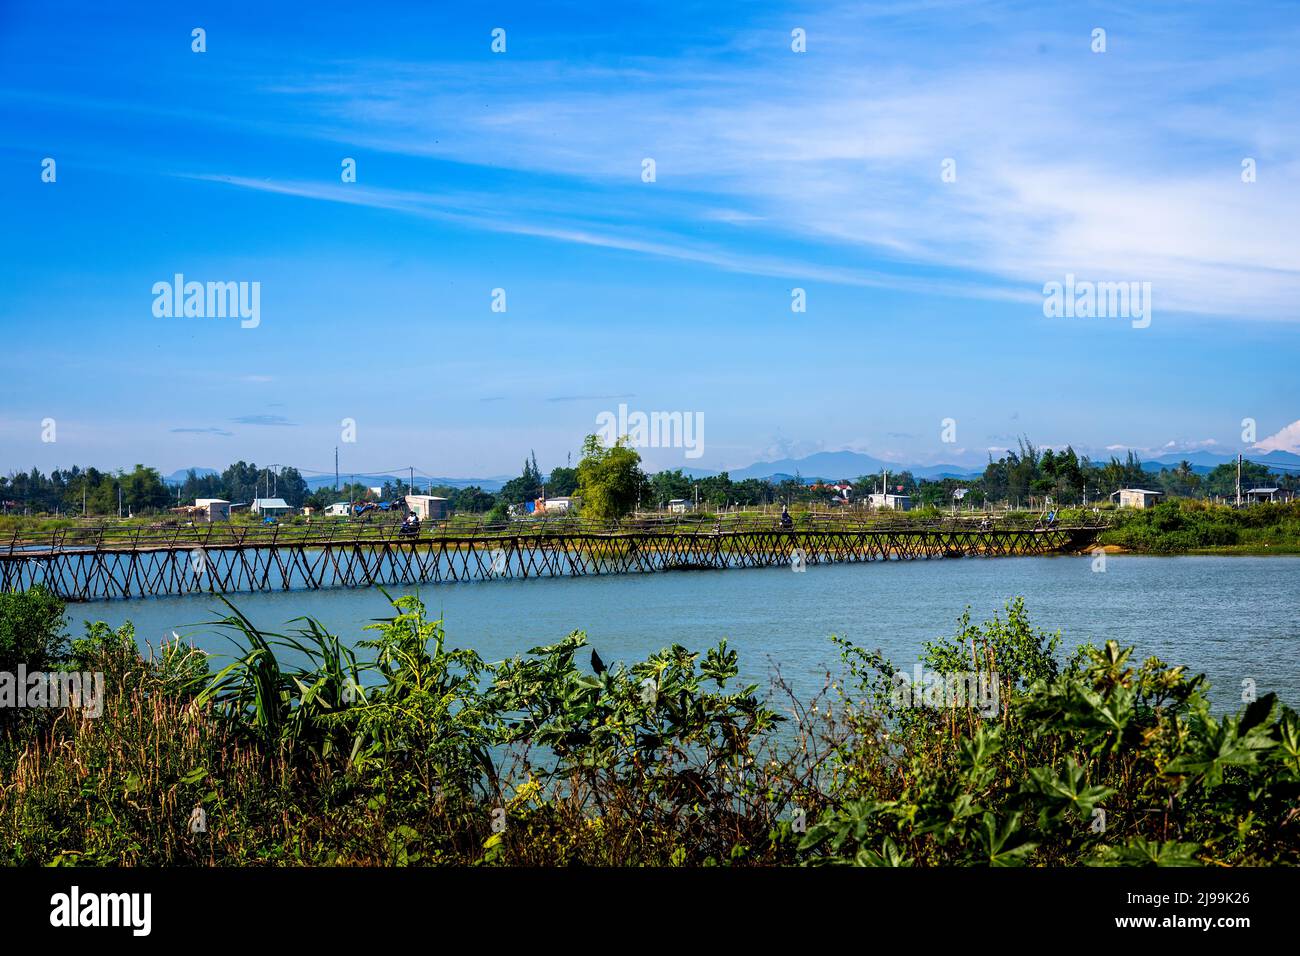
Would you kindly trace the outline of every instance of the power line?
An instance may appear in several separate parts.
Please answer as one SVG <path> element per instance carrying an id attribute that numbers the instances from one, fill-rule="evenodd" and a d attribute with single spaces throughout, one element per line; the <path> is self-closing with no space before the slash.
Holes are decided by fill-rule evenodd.
<path id="1" fill-rule="evenodd" d="M 408 470 L 411 466 L 397 466 L 399 467 L 389 469 L 377 470 L 367 472 L 348 470 L 347 474 L 351 475 L 366 476 L 394 476 L 399 472 Z M 330 475 L 334 474 L 334 469 L 322 470 L 293 466 L 289 466 L 295 468 L 299 473 L 317 475 Z"/>
<path id="2" fill-rule="evenodd" d="M 1292 472 L 1290 471 L 1300 472 L 1300 464 L 1282 464 L 1244 459 L 1244 461 L 1261 466 L 1271 471 L 1278 470 L 1276 471 Z"/>

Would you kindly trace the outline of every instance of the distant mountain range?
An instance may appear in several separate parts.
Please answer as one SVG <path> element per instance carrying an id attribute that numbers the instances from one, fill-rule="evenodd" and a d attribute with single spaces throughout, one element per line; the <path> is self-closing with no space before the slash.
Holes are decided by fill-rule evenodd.
<path id="1" fill-rule="evenodd" d="M 950 477 L 959 478 L 982 474 L 983 469 L 951 464 L 940 464 L 927 466 L 902 464 L 885 461 L 863 453 L 848 451 L 815 453 L 798 459 L 788 458 L 758 463 L 728 472 L 730 478 L 735 481 L 753 478 L 780 481 L 797 476 L 809 482 L 820 481 L 852 480 L 864 475 L 880 473 L 883 468 L 892 473 L 911 471 L 914 476 L 934 479 Z"/>
<path id="2" fill-rule="evenodd" d="M 1207 474 L 1219 465 L 1236 462 L 1236 454 L 1222 454 L 1205 451 L 1194 452 L 1173 453 L 1142 461 L 1142 466 L 1146 471 L 1157 472 L 1164 468 L 1174 468 L 1185 460 L 1191 465 L 1192 471 L 1198 474 Z M 1300 455 L 1282 451 L 1276 451 L 1267 453 L 1245 453 L 1245 457 L 1252 462 L 1265 465 L 1282 472 L 1292 472 L 1300 470 Z"/>
<path id="3" fill-rule="evenodd" d="M 949 478 L 959 479 L 979 477 L 985 466 L 973 467 L 953 464 L 911 465 L 884 461 L 867 454 L 849 451 L 817 452 L 802 458 L 786 458 L 759 463 L 727 471 L 733 482 L 753 478 L 778 482 L 799 476 L 804 482 L 850 480 L 866 475 L 878 475 L 883 468 L 894 474 L 909 470 L 915 477 L 935 480 Z M 1200 450 L 1162 455 L 1142 462 L 1143 469 L 1156 474 L 1163 468 L 1173 468 L 1186 459 L 1196 474 L 1207 474 L 1219 465 L 1234 462 L 1237 456 Z M 499 476 L 475 478 L 440 477 L 426 478 L 417 476 L 416 486 L 479 487 L 488 492 L 498 491 L 513 476 Z M 1300 472 L 1300 456 L 1289 452 L 1249 453 L 1250 460 L 1284 472 Z M 408 480 L 408 474 L 356 476 L 358 480 L 377 486 L 389 481 Z M 315 476 L 305 479 L 312 489 L 334 485 L 334 476 Z M 683 473 L 695 478 L 715 476 L 718 471 L 690 468 L 682 468 Z M 188 470 L 179 470 L 165 477 L 165 481 L 175 484 L 184 482 Z M 194 468 L 199 475 L 216 475 L 217 471 L 210 468 Z M 341 480 L 348 480 L 351 475 L 341 475 Z"/>
<path id="4" fill-rule="evenodd" d="M 886 467 L 892 474 L 910 470 L 914 477 L 935 480 L 947 478 L 957 479 L 978 477 L 983 474 L 984 466 L 974 467 L 948 464 L 916 465 L 889 462 L 861 453 L 842 451 L 817 453 L 798 459 L 785 459 L 759 463 L 728 472 L 732 479 L 758 478 L 779 481 L 798 475 L 807 482 L 818 481 L 852 480 L 864 475 L 876 475 Z M 1173 453 L 1142 461 L 1144 470 L 1157 474 L 1162 468 L 1173 468 L 1183 461 L 1187 460 L 1196 474 L 1206 474 L 1222 464 L 1235 462 L 1237 456 L 1204 451 Z M 1300 456 L 1289 452 L 1276 451 L 1268 453 L 1253 453 L 1248 455 L 1249 460 L 1285 472 L 1300 471 Z M 683 469 L 696 477 L 718 473 Z"/>

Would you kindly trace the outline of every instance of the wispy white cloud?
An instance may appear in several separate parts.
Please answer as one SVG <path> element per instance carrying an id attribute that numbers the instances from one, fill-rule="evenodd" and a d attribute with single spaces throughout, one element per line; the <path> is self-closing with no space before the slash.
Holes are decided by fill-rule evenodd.
<path id="1" fill-rule="evenodd" d="M 1292 55 L 1300 36 L 1279 17 L 1268 33 L 1248 22 L 1206 25 L 1206 9 L 1176 4 L 1107 10 L 1112 48 L 1102 56 L 1087 52 L 1087 31 L 1031 4 L 919 0 L 867 5 L 847 3 L 709 36 L 694 48 L 604 58 L 594 37 L 585 55 L 562 59 L 495 58 L 490 70 L 449 60 L 358 59 L 326 62 L 283 54 L 276 67 L 232 75 L 260 109 L 203 113 L 220 126 L 331 141 L 347 148 L 442 161 L 512 181 L 487 183 L 479 192 L 382 188 L 376 184 L 347 187 L 236 175 L 218 177 L 234 186 L 390 209 L 485 229 L 682 260 L 728 271 L 1035 304 L 1044 283 L 1072 273 L 1081 279 L 1151 281 L 1154 312 L 1294 320 L 1300 283 L 1291 229 L 1300 211 L 1300 87 Z M 808 29 L 809 53 L 790 53 L 787 19 Z M 1258 182 L 1242 183 L 1239 164 L 1248 155 L 1258 163 Z M 658 182 L 639 181 L 644 157 L 657 160 Z M 940 162 L 956 160 L 957 181 L 941 182 Z M 90 101 L 96 110 L 146 108 Z M 150 107 L 176 119 L 186 107 Z"/>
<path id="2" fill-rule="evenodd" d="M 474 228 L 618 250 L 697 263 L 732 272 L 865 287 L 904 289 L 931 294 L 1009 301 L 1034 302 L 1042 298 L 1030 290 L 979 283 L 915 278 L 876 270 L 830 267 L 789 257 L 731 251 L 723 247 L 671 237 L 660 237 L 648 230 L 641 230 L 642 238 L 580 223 L 568 227 L 509 217 L 484 205 L 474 212 L 459 209 L 438 194 L 374 187 L 326 184 L 315 181 L 282 181 L 206 173 L 178 174 L 188 178 L 278 194 L 383 209 L 433 219 L 455 222 Z M 500 207 L 499 197 L 490 203 Z"/>
<path id="3" fill-rule="evenodd" d="M 227 430 L 214 426 L 208 426 L 206 427 L 177 427 L 170 429 L 170 432 L 176 434 L 207 434 L 225 437 L 232 437 L 233 433 Z"/>
<path id="4" fill-rule="evenodd" d="M 1189 451 L 1210 449 L 1220 445 L 1216 439 L 1211 438 L 1199 440 L 1181 440 L 1177 439 L 1168 441 L 1159 449 L 1163 452 Z"/>
<path id="5" fill-rule="evenodd" d="M 289 420 L 283 416 L 268 414 L 243 415 L 230 420 L 236 423 L 245 425 L 295 427 L 297 423 Z"/>
<path id="6" fill-rule="evenodd" d="M 932 285 L 916 281 L 916 267 L 944 271 L 948 291 L 1030 301 L 1047 281 L 1072 273 L 1084 279 L 1151 281 L 1156 311 L 1291 319 L 1300 289 L 1300 270 L 1291 251 L 1292 223 L 1300 218 L 1300 194 L 1285 185 L 1300 176 L 1295 104 L 1210 92 L 1216 85 L 1265 80 L 1284 89 L 1295 82 L 1277 51 L 1266 44 L 1245 68 L 1234 51 L 1168 50 L 1154 33 L 1125 38 L 1145 56 L 1090 56 L 1079 36 L 1048 36 L 1057 56 L 908 64 L 905 58 L 849 65 L 850 54 L 872 49 L 867 37 L 845 41 L 844 10 L 809 21 L 809 33 L 838 55 L 777 58 L 773 49 L 734 65 L 706 54 L 613 67 L 524 61 L 503 65 L 486 81 L 449 64 L 347 63 L 329 77 L 278 83 L 270 88 L 312 117 L 320 134 L 373 148 L 561 179 L 572 183 L 573 204 L 559 216 L 540 222 L 526 189 L 509 197 L 509 221 L 480 208 L 463 213 L 481 226 L 695 261 L 728 269 L 909 289 Z M 613 234 L 588 228 L 574 210 L 590 199 L 591 191 L 625 183 L 645 199 Z M 794 239 L 870 258 L 873 268 L 814 268 L 797 257 L 759 251 L 768 243 Z M 746 241 L 712 248 L 688 241 L 691 220 L 744 224 Z M 412 198 L 357 192 L 353 200 L 412 209 Z M 1239 160 L 1249 154 L 1261 164 L 1258 183 L 1241 183 Z M 639 183 L 641 158 L 656 159 L 658 183 Z M 940 162 L 956 159 L 957 181 L 941 183 Z M 1033 48 L 1007 21 L 1005 44 Z M 910 15 L 926 5 L 901 4 L 893 15 Z"/>

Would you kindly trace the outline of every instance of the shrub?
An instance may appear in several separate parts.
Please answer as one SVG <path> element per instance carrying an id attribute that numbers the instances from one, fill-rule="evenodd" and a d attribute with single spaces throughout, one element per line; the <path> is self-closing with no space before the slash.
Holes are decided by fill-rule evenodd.
<path id="1" fill-rule="evenodd" d="M 1300 550 L 1300 503 L 1265 503 L 1239 509 L 1188 499 L 1165 501 L 1149 509 L 1123 509 L 1113 512 L 1114 526 L 1100 537 L 1102 543 L 1118 545 L 1132 550 L 1156 553 L 1178 553 L 1200 549 L 1242 546 L 1283 550 Z"/>
<path id="2" fill-rule="evenodd" d="M 13 672 L 21 662 L 30 670 L 47 670 L 62 658 L 66 646 L 64 603 L 55 593 L 40 585 L 23 592 L 0 592 L 0 670 Z"/>

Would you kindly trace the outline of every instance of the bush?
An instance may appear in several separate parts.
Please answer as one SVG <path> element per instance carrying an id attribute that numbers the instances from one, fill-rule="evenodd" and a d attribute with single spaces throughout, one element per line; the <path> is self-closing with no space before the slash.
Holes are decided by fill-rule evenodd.
<path id="1" fill-rule="evenodd" d="M 1300 792 L 1300 717 L 1269 694 L 1259 698 L 1238 715 L 1212 716 L 1202 681 L 1152 658 L 1134 667 L 1130 649 L 1083 647 L 1059 674 L 1049 662 L 1050 639 L 995 623 L 975 635 L 974 658 L 982 661 L 1011 635 L 1020 660 L 1042 675 L 1025 690 L 1016 689 L 1017 679 L 1002 675 L 1010 700 L 998 717 L 892 708 L 879 693 L 879 678 L 889 670 L 879 658 L 849 647 L 849 653 L 872 666 L 856 671 L 864 689 L 876 689 L 872 711 L 856 715 L 854 731 L 839 751 L 842 772 L 830 795 L 831 806 L 799 845 L 815 862 L 872 865 L 1222 865 L 1300 863 L 1300 837 L 1291 807 Z M 930 663 L 948 673 L 956 663 L 951 645 L 931 648 Z"/>
<path id="2" fill-rule="evenodd" d="M 19 663 L 25 664 L 28 670 L 46 670 L 61 660 L 65 649 L 65 603 L 53 592 L 40 585 L 23 592 L 0 592 L 0 671 L 15 672 Z"/>
<path id="3" fill-rule="evenodd" d="M 1114 525 L 1100 537 L 1101 543 L 1118 545 L 1133 551 L 1167 554 L 1214 548 L 1246 547 L 1261 550 L 1300 551 L 1300 503 L 1266 503 L 1239 509 L 1187 499 L 1178 499 L 1161 503 L 1148 509 L 1121 509 L 1112 513 Z"/>
<path id="4" fill-rule="evenodd" d="M 57 670 L 64 661 L 66 650 L 64 603 L 57 595 L 45 588 L 38 586 L 24 592 L 0 592 L 0 672 L 13 675 L 15 691 L 21 693 L 26 689 L 16 685 L 20 664 L 28 672 Z M 24 738 L 48 723 L 49 712 L 33 709 L 2 707 L 0 713 L 0 758 L 8 761 L 10 752 L 21 743 Z"/>

